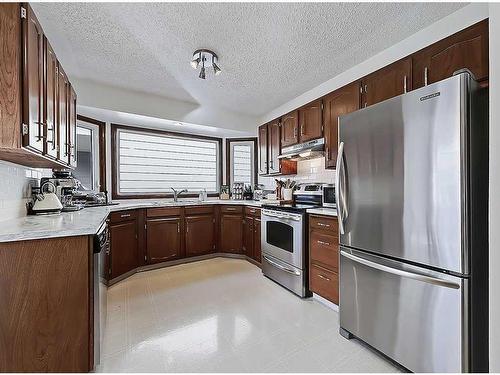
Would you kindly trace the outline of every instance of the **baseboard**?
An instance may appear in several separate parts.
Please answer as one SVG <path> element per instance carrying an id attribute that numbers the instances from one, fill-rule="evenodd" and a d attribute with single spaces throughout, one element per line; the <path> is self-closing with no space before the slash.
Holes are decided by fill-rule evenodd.
<path id="1" fill-rule="evenodd" d="M 137 273 L 142 272 L 154 270 L 173 266 L 201 261 L 216 258 L 228 258 L 245 260 L 259 267 L 259 269 L 262 265 L 253 259 L 246 256 L 242 254 L 222 253 L 212 253 L 199 256 L 180 259 L 148 265 L 141 266 L 108 281 L 108 286 L 111 286 Z"/>
<path id="2" fill-rule="evenodd" d="M 313 293 L 313 298 L 327 307 L 333 310 L 338 312 L 339 310 L 339 306 L 336 304 L 332 302 L 317 294 Z"/>

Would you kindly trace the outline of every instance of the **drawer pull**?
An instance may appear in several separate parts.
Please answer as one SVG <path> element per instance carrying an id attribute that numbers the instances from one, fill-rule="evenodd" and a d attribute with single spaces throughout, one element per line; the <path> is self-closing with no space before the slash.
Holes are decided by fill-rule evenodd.
<path id="1" fill-rule="evenodd" d="M 318 226 L 329 227 L 330 227 L 330 224 L 327 224 L 319 222 L 317 224 Z"/>
<path id="2" fill-rule="evenodd" d="M 327 281 L 331 281 L 331 279 L 321 274 L 318 274 L 318 278 L 319 277 Z"/>
<path id="3" fill-rule="evenodd" d="M 226 208 L 227 211 L 234 211 L 237 209 L 233 208 Z"/>
<path id="4" fill-rule="evenodd" d="M 318 240 L 317 239 L 317 243 L 322 245 L 329 246 L 330 246 L 330 243 L 324 241 Z"/>
<path id="5" fill-rule="evenodd" d="M 122 218 L 126 218 L 131 216 L 131 214 L 121 214 L 120 217 Z"/>

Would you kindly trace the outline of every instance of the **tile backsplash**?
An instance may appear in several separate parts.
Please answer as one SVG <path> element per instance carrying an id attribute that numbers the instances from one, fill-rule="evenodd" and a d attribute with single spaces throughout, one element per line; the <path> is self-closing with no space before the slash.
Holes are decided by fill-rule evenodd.
<path id="1" fill-rule="evenodd" d="M 298 183 L 314 182 L 323 183 L 334 183 L 337 171 L 329 169 L 325 169 L 325 159 L 322 157 L 309 160 L 298 161 L 297 166 L 297 174 L 292 176 L 265 177 L 259 176 L 259 183 L 264 184 L 266 189 L 275 190 L 275 178 L 282 179 L 290 178 Z"/>
<path id="2" fill-rule="evenodd" d="M 51 169 L 36 169 L 13 164 L 8 162 L 0 161 L 0 221 L 4 221 L 24 216 L 26 215 L 26 203 L 31 195 L 31 185 L 39 185 L 39 181 L 42 177 L 52 175 Z"/>

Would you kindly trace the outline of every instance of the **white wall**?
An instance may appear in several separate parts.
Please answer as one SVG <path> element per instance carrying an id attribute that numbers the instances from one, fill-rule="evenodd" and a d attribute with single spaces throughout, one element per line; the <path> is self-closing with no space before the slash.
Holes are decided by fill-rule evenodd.
<path id="1" fill-rule="evenodd" d="M 433 24 L 359 64 L 282 105 L 263 116 L 258 124 L 263 124 L 291 111 L 302 105 L 307 103 L 358 79 L 370 73 L 390 64 L 454 33 L 488 17 L 488 3 L 475 3 L 467 6 Z"/>
<path id="2" fill-rule="evenodd" d="M 490 372 L 500 372 L 500 229 L 500 131 L 500 8 L 500 4 L 489 4 L 489 37 L 490 73 L 489 77 L 490 87 L 490 156 L 489 167 L 490 171 L 489 192 L 490 200 L 489 209 L 489 290 L 490 356 Z"/>
<path id="3" fill-rule="evenodd" d="M 48 176 L 52 174 L 50 169 L 36 169 L 26 167 L 3 161 L 0 161 L 0 221 L 5 221 L 16 218 L 21 217 L 26 215 L 26 204 L 31 195 L 31 186 L 38 186 L 41 177 Z"/>
<path id="4" fill-rule="evenodd" d="M 257 134 L 256 126 L 258 118 L 225 110 L 212 106 L 206 106 L 170 99 L 163 97 L 114 87 L 85 80 L 71 79 L 78 94 L 78 105 L 152 117 L 156 118 L 235 130 L 250 132 L 255 135 Z"/>

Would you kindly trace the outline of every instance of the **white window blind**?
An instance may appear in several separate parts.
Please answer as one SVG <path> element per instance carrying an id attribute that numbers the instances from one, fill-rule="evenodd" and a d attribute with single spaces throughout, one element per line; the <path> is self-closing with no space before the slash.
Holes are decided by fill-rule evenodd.
<path id="1" fill-rule="evenodd" d="M 190 192 L 196 193 L 204 189 L 209 193 L 218 193 L 220 184 L 219 155 L 219 141 L 212 139 L 201 139 L 151 133 L 140 131 L 117 129 L 117 177 L 118 193 L 122 195 L 139 195 L 171 193 L 171 188 L 178 189 L 186 189 Z"/>
<path id="2" fill-rule="evenodd" d="M 231 185 L 235 182 L 240 182 L 252 185 L 252 187 L 255 183 L 254 178 L 254 143 L 251 141 L 236 141 L 230 143 L 231 147 L 230 153 L 231 157 L 230 159 L 231 163 Z"/>

